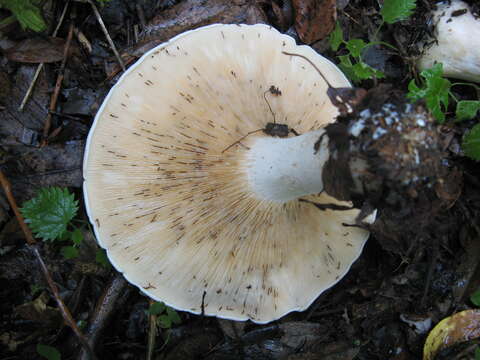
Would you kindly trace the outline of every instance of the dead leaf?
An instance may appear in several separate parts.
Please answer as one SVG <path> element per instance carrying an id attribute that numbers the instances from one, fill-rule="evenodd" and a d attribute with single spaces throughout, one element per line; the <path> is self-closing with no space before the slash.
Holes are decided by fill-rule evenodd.
<path id="1" fill-rule="evenodd" d="M 42 292 L 42 294 L 34 300 L 30 302 L 17 306 L 15 310 L 17 314 L 21 316 L 24 319 L 43 323 L 46 326 L 57 326 L 61 318 L 60 311 L 56 308 L 48 306 L 49 298 L 48 294 L 46 292 Z"/>
<path id="2" fill-rule="evenodd" d="M 475 309 L 473 310 L 466 310 L 455 314 L 440 321 L 429 334 L 426 340 L 424 347 L 423 360 L 433 360 L 438 352 L 443 349 L 458 343 L 468 341 L 480 337 L 480 310 Z"/>
<path id="3" fill-rule="evenodd" d="M 295 28 L 301 40 L 306 44 L 310 44 L 323 39 L 334 29 L 337 16 L 336 13 L 336 0 L 293 0 L 292 2 L 295 12 Z"/>
<path id="4" fill-rule="evenodd" d="M 28 63 L 42 63 L 40 62 L 48 63 L 60 61 L 62 60 L 65 41 L 64 39 L 51 37 L 49 38 L 31 38 L 20 42 L 16 45 L 5 52 L 8 60 L 17 62 Z"/>
<path id="5" fill-rule="evenodd" d="M 139 38 L 144 41 L 154 40 L 158 44 L 173 37 L 182 32 L 203 26 L 216 23 L 231 24 L 248 23 L 249 10 L 257 5 L 248 0 L 205 0 L 200 2 L 197 0 L 186 0 L 156 15 L 146 26 Z M 255 18 L 255 22 L 266 22 L 266 19 Z"/>

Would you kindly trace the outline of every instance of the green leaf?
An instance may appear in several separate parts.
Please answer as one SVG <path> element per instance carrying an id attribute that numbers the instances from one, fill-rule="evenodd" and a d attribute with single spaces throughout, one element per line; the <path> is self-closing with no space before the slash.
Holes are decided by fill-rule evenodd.
<path id="1" fill-rule="evenodd" d="M 46 29 L 46 25 L 41 14 L 40 9 L 36 6 L 29 0 L 0 0 L 0 7 L 4 7 L 11 11 L 16 18 L 24 29 L 30 29 L 34 31 L 38 32 L 42 31 Z"/>
<path id="2" fill-rule="evenodd" d="M 385 77 L 384 76 L 383 72 L 382 72 L 371 67 L 365 63 L 361 62 L 356 63 L 358 64 L 354 64 L 352 68 L 355 73 L 356 77 L 363 80 L 366 79 L 370 79 L 374 77 L 381 78 Z"/>
<path id="3" fill-rule="evenodd" d="M 456 120 L 459 121 L 467 120 L 472 119 L 476 116 L 477 113 L 480 108 L 480 101 L 468 100 L 462 100 L 457 103 L 456 112 Z"/>
<path id="4" fill-rule="evenodd" d="M 151 315 L 158 315 L 162 313 L 166 310 L 166 307 L 164 303 L 160 302 L 153 302 L 155 303 L 151 304 L 147 312 Z"/>
<path id="5" fill-rule="evenodd" d="M 385 0 L 383 6 L 380 11 L 383 21 L 387 23 L 392 24 L 398 21 L 403 20 L 407 18 L 412 15 L 413 11 L 416 7 L 416 0 Z"/>
<path id="6" fill-rule="evenodd" d="M 98 249 L 96 253 L 96 257 L 95 258 L 96 262 L 103 266 L 107 268 L 109 268 L 111 265 L 109 261 L 105 250 L 103 249 Z"/>
<path id="7" fill-rule="evenodd" d="M 329 37 L 329 42 L 331 47 L 333 51 L 337 51 L 340 46 L 343 42 L 343 31 L 341 27 L 339 22 L 337 20 L 335 28 Z"/>
<path id="8" fill-rule="evenodd" d="M 448 107 L 449 101 L 449 94 L 451 86 L 450 81 L 442 77 L 443 73 L 443 67 L 441 63 L 437 63 L 432 68 L 424 70 L 420 74 L 424 81 L 421 87 L 417 86 L 413 80 L 410 82 L 408 87 L 409 91 L 407 97 L 415 101 L 424 98 L 427 106 L 438 122 L 443 123 L 445 120 L 445 113 Z"/>
<path id="9" fill-rule="evenodd" d="M 74 194 L 69 193 L 68 189 L 56 187 L 44 188 L 39 191 L 36 197 L 24 203 L 21 211 L 26 221 L 31 229 L 37 236 L 47 240 L 55 240 L 60 238 L 67 230 L 67 226 L 76 214 L 78 209 L 78 202 L 74 198 Z"/>
<path id="10" fill-rule="evenodd" d="M 338 57 L 340 61 L 339 67 L 344 73 L 347 77 L 349 79 L 353 82 L 356 83 L 361 81 L 361 79 L 357 77 L 357 76 L 353 70 L 353 65 L 350 58 L 350 55 L 344 55 Z"/>
<path id="11" fill-rule="evenodd" d="M 417 86 L 414 79 L 412 79 L 409 83 L 408 87 L 409 93 L 408 91 L 407 97 L 413 101 L 417 101 L 425 97 L 427 93 L 427 89 L 422 89 Z"/>
<path id="12" fill-rule="evenodd" d="M 346 48 L 349 50 L 351 55 L 356 58 L 360 58 L 361 54 L 363 50 L 367 45 L 364 40 L 360 39 L 350 39 L 346 44 Z"/>
<path id="13" fill-rule="evenodd" d="M 61 360 L 61 355 L 59 351 L 54 347 L 53 347 L 46 345 L 41 344 L 37 344 L 36 349 L 38 354 L 45 358 L 49 360 Z"/>
<path id="14" fill-rule="evenodd" d="M 476 124 L 464 137 L 462 146 L 464 151 L 467 156 L 477 161 L 480 161 L 480 124 Z"/>
<path id="15" fill-rule="evenodd" d="M 72 241 L 74 245 L 78 246 L 82 243 L 83 239 L 83 235 L 81 230 L 79 228 L 75 228 L 73 232 L 70 233 L 70 236 Z"/>
<path id="16" fill-rule="evenodd" d="M 78 249 L 76 247 L 72 246 L 65 246 L 61 248 L 61 250 L 62 256 L 66 259 L 72 259 L 78 257 L 79 253 Z"/>
<path id="17" fill-rule="evenodd" d="M 161 328 L 166 329 L 170 329 L 172 325 L 172 321 L 168 315 L 162 315 L 158 317 L 157 322 L 157 323 Z"/>
<path id="18" fill-rule="evenodd" d="M 470 296 L 471 303 L 472 302 L 475 306 L 480 307 L 480 289 L 476 291 Z"/>
<path id="19" fill-rule="evenodd" d="M 475 350 L 475 360 L 480 360 L 480 347 L 477 346 Z"/>
<path id="20" fill-rule="evenodd" d="M 170 307 L 166 307 L 166 312 L 172 323 L 177 325 L 180 324 L 181 324 L 181 319 L 177 311 Z"/>

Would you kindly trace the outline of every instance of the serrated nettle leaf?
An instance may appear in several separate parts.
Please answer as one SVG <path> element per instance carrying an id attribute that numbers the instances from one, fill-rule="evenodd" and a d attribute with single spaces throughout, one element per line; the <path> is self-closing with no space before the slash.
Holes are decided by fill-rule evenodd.
<path id="1" fill-rule="evenodd" d="M 466 155 L 471 158 L 477 161 L 480 161 L 480 124 L 476 124 L 464 137 L 463 140 L 462 147 Z"/>
<path id="2" fill-rule="evenodd" d="M 380 12 L 384 22 L 392 24 L 398 21 L 403 20 L 409 17 L 413 12 L 416 7 L 416 0 L 385 0 L 381 9 Z"/>
<path id="3" fill-rule="evenodd" d="M 65 246 L 61 248 L 61 252 L 62 256 L 66 259 L 70 259 L 77 258 L 79 254 L 79 252 L 77 248 L 73 246 Z"/>
<path id="4" fill-rule="evenodd" d="M 73 243 L 78 246 L 79 245 L 81 244 L 84 238 L 81 229 L 77 228 L 75 228 L 73 232 L 70 233 L 70 237 Z"/>
<path id="5" fill-rule="evenodd" d="M 151 315 L 158 315 L 164 312 L 166 308 L 165 304 L 161 302 L 153 302 L 155 303 L 151 304 L 147 312 Z"/>
<path id="6" fill-rule="evenodd" d="M 462 100 L 457 103 L 456 110 L 456 120 L 459 121 L 467 120 L 472 119 L 476 116 L 477 113 L 480 108 L 480 101 L 468 100 Z"/>
<path id="7" fill-rule="evenodd" d="M 39 8 L 32 1 L 28 0 L 0 0 L 0 5 L 6 8 L 11 11 L 16 18 L 24 29 L 30 29 L 38 32 L 42 31 L 46 29 L 46 25 L 43 19 Z"/>
<path id="8" fill-rule="evenodd" d="M 61 353 L 54 347 L 46 345 L 41 344 L 37 344 L 36 349 L 38 354 L 45 358 L 49 360 L 61 360 Z"/>
<path id="9" fill-rule="evenodd" d="M 341 27 L 339 22 L 337 20 L 336 25 L 334 31 L 330 34 L 329 38 L 329 42 L 331 47 L 333 51 L 337 51 L 340 46 L 343 42 L 343 31 Z"/>
<path id="10" fill-rule="evenodd" d="M 367 45 L 362 39 L 351 39 L 345 43 L 346 47 L 350 52 L 350 56 L 351 55 L 354 57 L 358 58 L 360 57 L 363 50 Z"/>
<path id="11" fill-rule="evenodd" d="M 24 203 L 21 210 L 26 222 L 34 233 L 45 240 L 56 240 L 61 238 L 67 230 L 67 226 L 76 214 L 78 209 L 78 202 L 74 199 L 74 195 L 70 194 L 68 190 L 56 187 L 40 189 L 36 197 Z"/>

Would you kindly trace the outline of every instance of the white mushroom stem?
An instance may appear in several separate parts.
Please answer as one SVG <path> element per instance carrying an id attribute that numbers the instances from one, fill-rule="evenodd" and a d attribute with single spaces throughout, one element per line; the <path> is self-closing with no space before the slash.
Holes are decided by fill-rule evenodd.
<path id="1" fill-rule="evenodd" d="M 254 193 L 261 199 L 279 202 L 286 202 L 307 195 L 320 193 L 323 189 L 321 171 L 329 156 L 327 136 L 323 137 L 317 152 L 314 147 L 325 131 L 321 129 L 298 136 L 286 138 L 270 137 L 259 137 L 255 139 L 248 152 L 249 167 L 247 169 L 249 184 Z"/>
<path id="2" fill-rule="evenodd" d="M 478 43 L 480 40 L 480 19 L 476 18 L 472 13 L 469 5 L 462 1 L 454 0 L 450 3 L 438 4 L 437 8 L 433 13 L 434 35 L 434 39 L 429 39 L 424 46 L 424 53 L 417 63 L 420 70 L 426 69 L 431 67 L 436 63 L 443 63 L 444 76 L 461 79 L 469 81 L 480 82 L 480 47 Z"/>

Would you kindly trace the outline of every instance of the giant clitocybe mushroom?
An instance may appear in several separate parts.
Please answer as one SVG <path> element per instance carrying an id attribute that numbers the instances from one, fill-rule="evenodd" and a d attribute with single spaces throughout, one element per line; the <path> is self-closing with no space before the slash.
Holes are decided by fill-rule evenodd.
<path id="1" fill-rule="evenodd" d="M 433 32 L 433 38 L 428 38 L 423 47 L 423 53 L 418 62 L 418 66 L 420 70 L 426 69 L 431 67 L 436 63 L 442 63 L 445 76 L 469 81 L 480 82 L 480 47 L 475 44 L 480 38 L 480 19 L 472 13 L 470 6 L 461 0 L 444 1 L 437 4 L 437 8 L 432 12 Z"/>
<path id="2" fill-rule="evenodd" d="M 338 111 L 327 96 L 327 83 L 303 58 L 285 55 L 283 51 L 297 53 L 310 59 L 333 87 L 349 87 L 349 82 L 334 65 L 307 46 L 297 46 L 294 40 L 265 25 L 213 25 L 182 34 L 150 51 L 125 73 L 109 93 L 97 115 L 88 138 L 84 163 L 84 190 L 87 210 L 100 245 L 105 248 L 112 264 L 147 295 L 180 310 L 238 320 L 251 320 L 261 324 L 272 321 L 292 311 L 303 311 L 323 292 L 343 277 L 360 254 L 369 234 L 363 228 L 346 226 L 355 223 L 359 211 L 323 192 L 322 169 L 329 157 L 328 137 L 324 136 L 324 126 L 334 121 Z M 288 125 L 289 131 L 281 134 L 267 131 L 267 123 Z M 339 205 L 319 210 L 315 203 Z"/>

